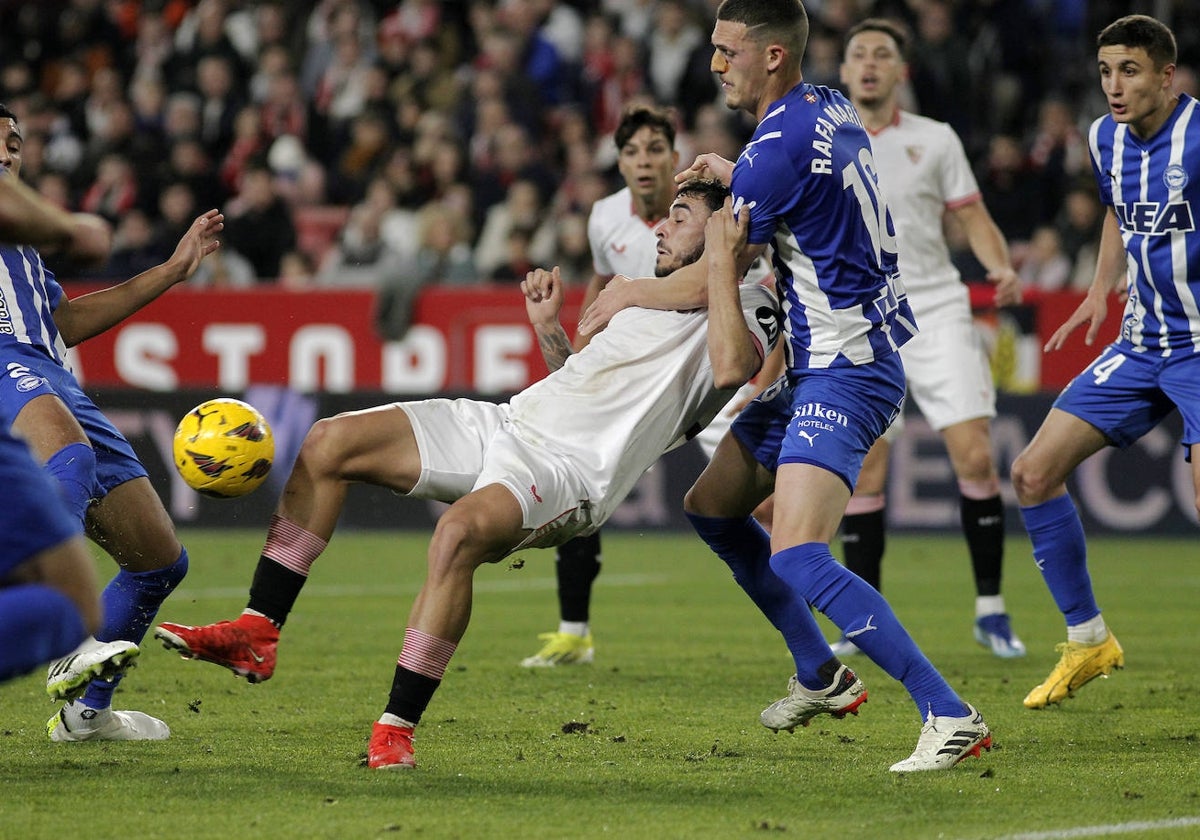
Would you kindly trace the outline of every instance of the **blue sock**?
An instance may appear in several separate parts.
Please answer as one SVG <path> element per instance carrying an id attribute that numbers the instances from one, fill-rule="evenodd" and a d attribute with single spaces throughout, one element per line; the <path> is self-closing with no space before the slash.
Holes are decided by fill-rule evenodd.
<path id="1" fill-rule="evenodd" d="M 84 522 L 86 511 L 93 496 L 93 490 L 96 480 L 96 457 L 92 447 L 82 443 L 72 443 L 54 453 L 45 464 L 46 469 L 56 481 L 63 499 L 67 502 L 68 507 L 80 522 Z"/>
<path id="2" fill-rule="evenodd" d="M 102 592 L 104 623 L 95 636 L 100 641 L 126 640 L 139 644 L 152 623 L 162 603 L 186 575 L 188 564 L 188 553 L 184 548 L 175 563 L 163 568 L 146 572 L 132 573 L 121 569 Z M 105 708 L 110 705 L 113 692 L 120 681 L 119 677 L 112 681 L 93 680 L 89 685 L 82 703 L 93 708 Z"/>
<path id="3" fill-rule="evenodd" d="M 916 645 L 881 594 L 834 559 L 826 543 L 806 543 L 782 550 L 770 558 L 771 567 L 810 603 L 837 625 L 840 630 L 878 665 L 907 689 L 924 718 L 929 713 L 939 716 L 961 717 L 967 713 L 966 706 Z"/>
<path id="4" fill-rule="evenodd" d="M 770 564 L 770 537 L 754 518 L 714 518 L 685 513 L 699 535 L 731 569 L 735 580 L 783 636 L 795 662 L 797 679 L 807 688 L 814 690 L 828 688 L 828 681 L 817 677 L 818 669 L 834 657 L 824 639 L 808 605 L 774 573 Z"/>
<path id="5" fill-rule="evenodd" d="M 66 655 L 76 648 L 87 635 L 82 616 L 71 599 L 57 590 L 43 584 L 26 584 L 0 589 L 0 682 L 31 671 L 39 666 Z"/>
<path id="6" fill-rule="evenodd" d="M 1086 542 L 1081 520 L 1068 493 L 1040 504 L 1020 509 L 1031 541 L 1035 561 L 1058 607 L 1065 617 L 1068 626 L 1082 623 L 1096 617 L 1100 612 L 1095 600 L 1087 564 Z"/>

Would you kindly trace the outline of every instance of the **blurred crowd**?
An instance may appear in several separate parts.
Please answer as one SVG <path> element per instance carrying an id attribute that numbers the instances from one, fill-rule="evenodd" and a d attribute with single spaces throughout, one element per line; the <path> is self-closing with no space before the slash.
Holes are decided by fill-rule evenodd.
<path id="1" fill-rule="evenodd" d="M 227 214 L 225 244 L 192 282 L 214 286 L 371 287 L 395 308 L 394 324 L 382 315 L 384 333 L 402 334 L 411 297 L 423 283 L 515 282 L 533 265 L 559 264 L 569 282 L 584 282 L 592 273 L 585 223 L 592 201 L 620 187 L 611 135 L 625 105 L 642 99 L 674 107 L 682 166 L 703 150 L 734 157 L 753 126 L 723 105 L 710 68 L 709 34 L 718 0 L 316 0 L 46 0 L 0 3 L 0 99 L 19 115 L 24 134 L 24 178 L 64 207 L 104 214 L 117 228 L 114 254 L 90 279 L 128 277 L 167 258 L 195 214 L 214 206 Z M 907 101 L 913 110 L 951 123 L 963 139 L 990 210 L 1009 239 L 1025 283 L 1045 290 L 1087 286 L 1101 217 L 1086 148 L 1087 125 L 1106 110 L 1094 68 L 1094 37 L 1103 25 L 1130 11 L 1153 14 L 1174 27 L 1180 46 L 1179 87 L 1195 95 L 1200 28 L 1184 25 L 1184 0 L 805 0 L 813 25 L 805 66 L 806 81 L 837 86 L 843 32 L 870 14 L 899 19 L 915 34 Z M 982 277 L 963 247 L 964 277 Z"/>

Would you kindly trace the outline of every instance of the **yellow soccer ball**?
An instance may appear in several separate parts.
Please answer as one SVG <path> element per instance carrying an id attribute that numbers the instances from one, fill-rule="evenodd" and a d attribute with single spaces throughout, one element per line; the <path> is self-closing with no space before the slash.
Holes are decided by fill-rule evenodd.
<path id="1" fill-rule="evenodd" d="M 269 474 L 274 458 L 274 441 L 270 427 L 260 412 L 247 403 L 232 398 L 218 398 L 202 402 L 183 417 L 176 430 L 173 443 L 174 463 L 180 475 L 189 486 L 204 495 L 216 498 L 233 498 L 243 496 L 258 488 Z"/>

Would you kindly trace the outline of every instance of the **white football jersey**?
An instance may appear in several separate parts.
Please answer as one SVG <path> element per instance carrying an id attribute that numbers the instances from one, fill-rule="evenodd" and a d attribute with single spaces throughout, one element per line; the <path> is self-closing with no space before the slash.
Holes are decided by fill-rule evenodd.
<path id="1" fill-rule="evenodd" d="M 614 276 L 619 274 L 632 278 L 654 277 L 657 241 L 654 231 L 661 219 L 649 224 L 635 212 L 631 190 L 627 187 L 594 203 L 588 219 L 588 235 L 595 272 L 602 276 Z"/>
<path id="2" fill-rule="evenodd" d="M 737 389 L 715 389 L 707 345 L 707 310 L 693 310 L 684 312 L 628 308 L 616 314 L 609 323 L 581 352 L 570 355 L 562 367 L 512 398 L 509 421 L 514 433 L 528 442 L 562 456 L 583 477 L 592 505 L 592 521 L 598 525 L 607 519 L 644 473 L 661 455 L 698 433 L 730 399 Z M 747 325 L 765 357 L 779 337 L 779 309 L 773 293 L 762 285 L 744 284 L 740 287 L 741 304 Z"/>
<path id="3" fill-rule="evenodd" d="M 982 199 L 979 188 L 958 136 L 947 124 L 897 109 L 896 117 L 891 124 L 870 137 L 879 180 L 897 231 L 900 274 L 919 327 L 944 306 L 969 307 L 969 293 L 951 259 L 943 232 L 942 223 L 944 212 Z"/>

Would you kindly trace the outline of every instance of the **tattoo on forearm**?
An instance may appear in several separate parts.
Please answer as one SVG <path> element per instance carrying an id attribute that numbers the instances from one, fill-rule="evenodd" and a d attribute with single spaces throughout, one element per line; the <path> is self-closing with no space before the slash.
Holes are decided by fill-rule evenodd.
<path id="1" fill-rule="evenodd" d="M 552 328 L 536 328 L 535 331 L 537 335 L 540 349 L 548 368 L 552 372 L 562 367 L 568 356 L 572 354 L 573 349 L 565 331 L 559 324 Z"/>

